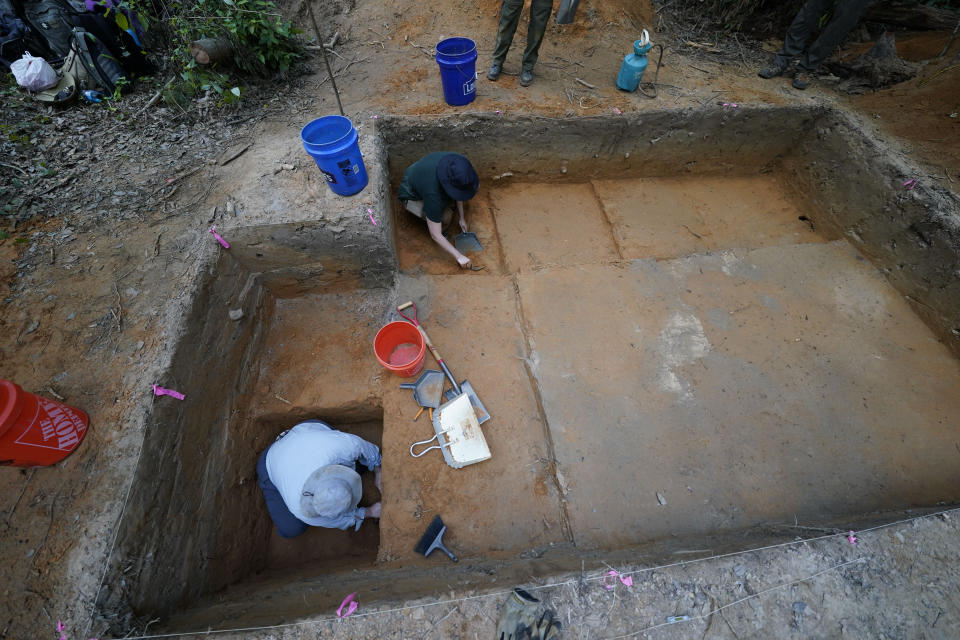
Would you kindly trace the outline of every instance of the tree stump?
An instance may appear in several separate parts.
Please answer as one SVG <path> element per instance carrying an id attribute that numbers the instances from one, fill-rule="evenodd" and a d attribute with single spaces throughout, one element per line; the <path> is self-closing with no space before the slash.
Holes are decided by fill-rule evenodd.
<path id="1" fill-rule="evenodd" d="M 828 65 L 832 72 L 845 79 L 838 85 L 837 89 L 850 93 L 863 93 L 868 90 L 883 88 L 912 78 L 916 73 L 917 65 L 902 60 L 897 53 L 894 34 L 885 31 L 870 50 L 847 63 L 840 62 Z"/>

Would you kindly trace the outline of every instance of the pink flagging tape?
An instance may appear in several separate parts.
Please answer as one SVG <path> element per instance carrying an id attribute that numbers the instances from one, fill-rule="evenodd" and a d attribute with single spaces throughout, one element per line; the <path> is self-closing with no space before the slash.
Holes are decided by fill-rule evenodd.
<path id="1" fill-rule="evenodd" d="M 209 229 L 209 231 L 223 248 L 228 249 L 230 248 L 230 244 L 219 234 L 215 231 L 216 227 L 214 226 Z"/>
<path id="2" fill-rule="evenodd" d="M 850 530 L 848 535 L 847 538 L 848 542 L 853 545 L 857 544 L 858 539 L 857 538 L 854 531 Z"/>
<path id="3" fill-rule="evenodd" d="M 620 115 L 622 115 L 622 111 L 618 108 L 617 107 L 613 107 L 612 109 L 615 114 L 619 116 Z"/>
<path id="4" fill-rule="evenodd" d="M 66 626 L 62 623 L 59 619 L 55 630 L 59 633 L 59 640 L 69 640 L 64 632 L 66 630 Z M 90 638 L 87 640 L 99 640 L 96 638 Z"/>
<path id="5" fill-rule="evenodd" d="M 917 179 L 911 179 L 904 182 L 903 182 L 902 186 L 906 188 L 908 190 L 913 190 L 917 183 Z"/>
<path id="6" fill-rule="evenodd" d="M 372 210 L 373 209 L 367 208 L 368 217 L 373 225 L 374 226 L 378 226 L 377 223 L 372 214 Z"/>
<path id="7" fill-rule="evenodd" d="M 358 602 L 353 599 L 357 596 L 357 592 L 354 592 L 345 597 L 341 604 L 336 611 L 338 618 L 346 618 L 353 614 L 358 608 Z M 347 607 L 347 611 L 343 613 L 344 607 Z"/>
<path id="8" fill-rule="evenodd" d="M 632 576 L 624 576 L 614 570 L 609 570 L 604 576 L 602 582 L 603 585 L 606 590 L 611 590 L 615 587 L 617 579 L 623 584 L 628 587 L 634 586 Z"/>
<path id="9" fill-rule="evenodd" d="M 727 103 L 722 103 L 722 106 L 727 107 L 738 108 L 740 104 L 725 102 Z"/>
<path id="10" fill-rule="evenodd" d="M 185 400 L 185 395 L 175 390 L 164 388 L 154 384 L 152 386 L 155 396 L 161 396 L 166 395 L 174 398 L 178 400 Z"/>

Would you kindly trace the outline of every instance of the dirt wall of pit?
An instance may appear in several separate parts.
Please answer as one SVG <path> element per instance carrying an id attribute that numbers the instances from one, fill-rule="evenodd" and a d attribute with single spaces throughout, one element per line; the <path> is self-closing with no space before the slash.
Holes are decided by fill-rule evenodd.
<path id="1" fill-rule="evenodd" d="M 890 283 L 911 302 L 914 310 L 960 358 L 960 203 L 955 195 L 926 178 L 926 174 L 890 145 L 874 136 L 862 120 L 841 111 L 831 111 L 824 114 L 809 133 L 798 137 L 798 147 L 783 161 L 787 179 L 799 197 L 807 199 L 812 222 L 844 237 L 883 271 Z M 917 180 L 911 189 L 909 180 Z"/>
<path id="2" fill-rule="evenodd" d="M 586 551 L 563 546 L 544 552 L 531 552 L 507 562 L 490 559 L 464 558 L 457 564 L 431 560 L 416 566 L 361 569 L 323 575 L 296 573 L 238 584 L 215 596 L 208 596 L 194 606 L 177 612 L 153 628 L 174 633 L 202 629 L 225 629 L 283 624 L 327 616 L 342 601 L 344 583 L 365 596 L 364 606 L 385 609 L 407 605 L 418 600 L 435 601 L 451 591 L 461 597 L 501 591 L 509 587 L 545 581 L 556 583 L 579 580 L 582 571 L 595 572 L 609 566 L 630 567 L 641 561 L 643 566 L 669 565 L 756 548 L 793 542 L 801 538 L 816 538 L 827 532 L 844 533 L 851 527 L 863 529 L 906 517 L 928 513 L 932 510 L 922 510 L 877 512 L 850 518 L 818 522 L 815 529 L 761 526 L 715 534 L 662 539 L 618 550 Z"/>
<path id="3" fill-rule="evenodd" d="M 769 170 L 793 149 L 799 135 L 811 128 L 824 110 L 799 107 L 760 108 L 682 109 L 614 116 L 557 119 L 533 116 L 507 117 L 485 114 L 430 118 L 384 116 L 378 120 L 377 131 L 388 145 L 390 184 L 398 184 L 406 167 L 427 153 L 446 149 L 466 155 L 471 161 L 483 181 L 509 175 L 513 179 L 588 181 L 597 178 L 651 177 L 690 174 L 719 174 L 742 175 Z"/>
<path id="4" fill-rule="evenodd" d="M 199 329 L 182 337 L 163 383 L 186 394 L 183 402 L 165 396 L 155 400 L 133 486 L 122 520 L 108 582 L 111 593 L 104 607 L 145 611 L 163 611 L 231 580 L 208 570 L 216 554 L 243 552 L 235 546 L 219 547 L 223 523 L 218 518 L 236 494 L 257 489 L 250 470 L 240 464 L 255 455 L 251 443 L 232 440 L 226 427 L 233 411 L 243 411 L 242 397 L 255 376 L 248 360 L 265 331 L 258 321 L 265 301 L 264 290 L 251 281 L 250 273 L 229 256 L 222 256 L 197 275 L 202 279 L 185 327 Z M 237 321 L 229 319 L 228 309 L 242 309 L 244 317 Z M 266 521 L 259 534 L 269 535 Z M 252 535 L 257 535 L 256 526 L 249 526 Z"/>

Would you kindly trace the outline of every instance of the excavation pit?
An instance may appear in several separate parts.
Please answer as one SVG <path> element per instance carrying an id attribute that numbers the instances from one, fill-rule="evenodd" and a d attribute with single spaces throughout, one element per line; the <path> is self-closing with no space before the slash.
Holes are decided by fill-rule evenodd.
<path id="1" fill-rule="evenodd" d="M 365 604 L 438 595 L 455 589 L 489 589 L 598 562 L 669 556 L 677 550 L 706 549 L 704 556 L 798 534 L 786 524 L 858 526 L 901 510 L 957 502 L 956 426 L 960 421 L 958 221 L 954 198 L 932 187 L 905 191 L 899 185 L 914 170 L 842 113 L 805 109 L 674 111 L 607 119 L 381 118 L 375 135 L 362 140 L 378 202 L 371 213 L 380 224 L 359 227 L 348 240 L 315 220 L 233 230 L 234 252 L 210 260 L 169 375 L 181 387 L 203 391 L 204 401 L 157 404 L 118 544 L 107 607 L 123 602 L 137 615 L 163 616 L 171 630 L 270 624 L 329 614 L 347 591 L 360 591 Z M 314 532 L 291 542 L 273 535 L 255 482 L 255 459 L 280 431 L 315 416 L 379 442 L 383 450 L 383 518 L 354 532 Z M 373 335 L 408 298 L 417 302 L 424 325 L 457 376 L 470 379 L 493 417 L 483 426 L 493 459 L 460 470 L 449 468 L 437 451 L 413 460 L 407 447 L 433 433 L 399 379 L 379 368 L 372 352 Z M 435 247 L 421 224 L 390 197 L 405 166 L 425 153 L 446 148 L 471 157 L 484 186 L 467 210 L 484 249 L 473 258 L 485 271 L 464 273 Z M 455 567 L 443 556 L 422 559 L 412 549 L 434 514 L 448 523 L 447 543 L 463 560 Z M 368 212 L 350 202 L 330 204 L 363 221 Z M 231 325 L 226 309 L 243 308 L 245 317 Z"/>

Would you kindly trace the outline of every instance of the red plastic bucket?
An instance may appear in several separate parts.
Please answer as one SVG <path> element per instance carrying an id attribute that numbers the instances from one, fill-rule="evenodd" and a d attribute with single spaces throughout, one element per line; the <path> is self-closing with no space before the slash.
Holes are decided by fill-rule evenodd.
<path id="1" fill-rule="evenodd" d="M 52 465 L 62 460 L 78 446 L 85 436 L 89 423 L 89 417 L 82 410 L 24 391 L 15 383 L 0 379 L 0 465 L 27 467 Z"/>
<path id="2" fill-rule="evenodd" d="M 395 321 L 384 326 L 377 334 L 374 341 L 374 349 L 376 357 L 382 366 L 397 375 L 406 378 L 415 376 L 423 367 L 426 346 L 422 335 L 417 327 L 410 323 L 402 321 Z"/>

